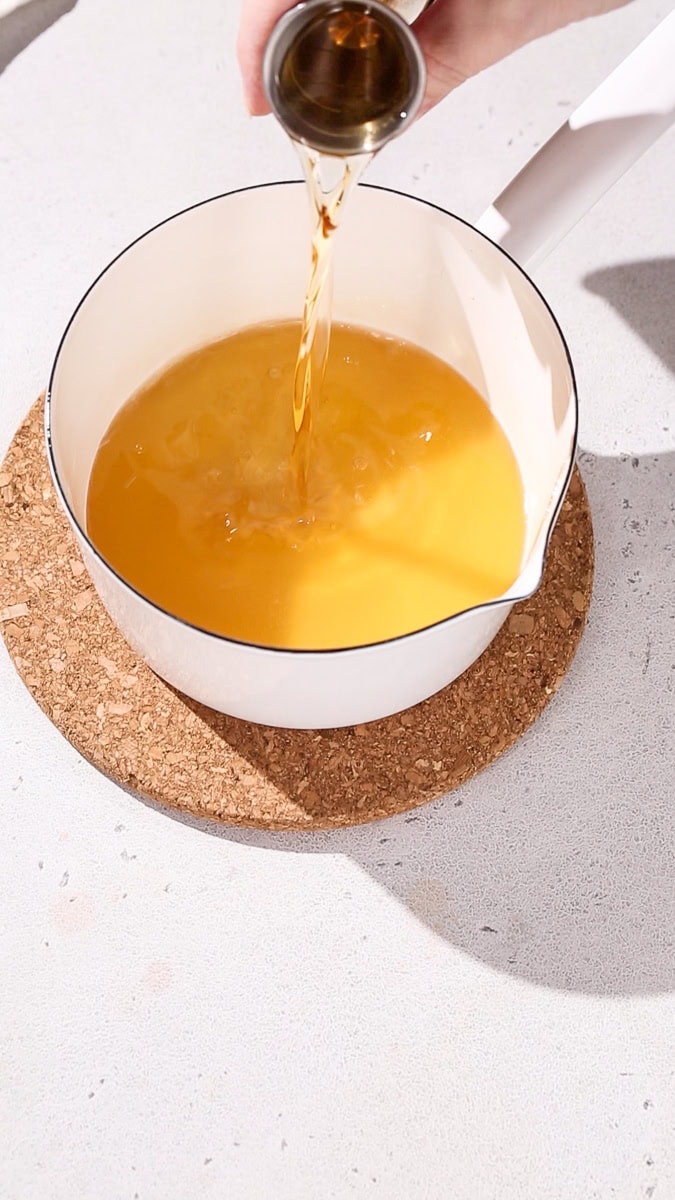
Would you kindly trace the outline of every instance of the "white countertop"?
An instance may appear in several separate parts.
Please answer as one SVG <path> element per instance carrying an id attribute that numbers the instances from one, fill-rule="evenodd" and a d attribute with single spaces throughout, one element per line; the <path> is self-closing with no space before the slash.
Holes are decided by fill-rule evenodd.
<path id="1" fill-rule="evenodd" d="M 182 823 L 128 796 L 82 761 L 37 709 L 0 647 L 0 1197 L 4 1200 L 321 1200 L 378 1196 L 388 1200 L 672 1200 L 675 1196 L 675 283 L 675 130 L 671 131 L 572 233 L 536 276 L 565 328 L 576 363 L 582 404 L 581 466 L 590 491 L 597 538 L 597 578 L 589 628 L 562 692 L 521 744 L 461 791 L 406 818 L 331 836 L 262 835 Z M 81 0 L 0 74 L 0 452 L 43 385 L 61 330 L 83 290 L 114 253 L 158 218 L 230 187 L 298 174 L 293 154 L 275 125 L 243 116 L 232 49 L 237 15 L 233 0 Z M 369 176 L 475 217 L 583 96 L 672 7 L 667 0 L 640 0 L 616 13 L 533 46 L 467 85 L 380 157 Z"/>

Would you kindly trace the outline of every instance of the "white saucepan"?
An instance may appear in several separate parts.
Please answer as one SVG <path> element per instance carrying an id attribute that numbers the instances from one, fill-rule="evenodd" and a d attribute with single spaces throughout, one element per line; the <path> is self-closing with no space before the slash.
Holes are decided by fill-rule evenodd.
<path id="1" fill-rule="evenodd" d="M 56 490 L 70 519 L 92 580 L 108 612 L 132 646 L 159 675 L 195 700 L 235 716 L 270 725 L 317 728 L 365 722 L 399 711 L 434 693 L 460 675 L 488 646 L 516 601 L 532 593 L 540 582 L 548 540 L 573 469 L 577 424 L 577 404 L 572 366 L 565 342 L 548 305 L 520 265 L 544 254 L 674 118 L 675 17 L 672 13 L 567 122 L 487 212 L 477 229 L 429 203 L 367 185 L 357 189 L 340 234 L 334 294 L 335 319 L 376 328 L 420 345 L 454 366 L 478 389 L 506 431 L 520 465 L 526 494 L 527 536 L 520 577 L 503 596 L 415 633 L 373 645 L 330 651 L 288 651 L 242 643 L 190 626 L 143 597 L 105 562 L 88 539 L 85 520 L 88 480 L 98 446 L 116 412 L 143 383 L 176 358 L 246 325 L 300 316 L 306 280 L 308 224 L 303 183 L 273 184 L 216 197 L 168 219 L 131 244 L 98 277 L 77 308 L 58 347 L 46 399 L 47 450 Z"/>

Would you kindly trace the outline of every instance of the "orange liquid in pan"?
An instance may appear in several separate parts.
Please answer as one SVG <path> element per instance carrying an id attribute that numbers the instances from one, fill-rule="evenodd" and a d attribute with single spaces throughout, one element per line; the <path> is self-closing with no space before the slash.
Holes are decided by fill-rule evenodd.
<path id="1" fill-rule="evenodd" d="M 523 488 L 518 466 L 506 436 L 477 392 L 446 364 L 419 348 L 363 329 L 334 325 L 321 401 L 315 408 L 305 496 L 294 471 L 291 398 L 300 332 L 299 322 L 250 327 L 177 362 L 128 401 L 112 422 L 95 457 L 87 498 L 87 528 L 94 545 L 123 578 L 161 607 L 199 627 L 245 641 L 286 648 L 323 649 L 364 645 L 411 632 L 502 594 L 519 575 L 525 532 Z"/>

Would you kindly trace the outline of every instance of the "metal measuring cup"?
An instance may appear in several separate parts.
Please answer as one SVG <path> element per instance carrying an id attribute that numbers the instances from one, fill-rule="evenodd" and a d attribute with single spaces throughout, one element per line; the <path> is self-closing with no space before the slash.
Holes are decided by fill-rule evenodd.
<path id="1" fill-rule="evenodd" d="M 405 20 L 394 9 L 376 0 L 309 0 L 291 9 L 277 22 L 268 41 L 263 62 L 263 82 L 270 107 L 291 138 L 319 152 L 341 157 L 373 153 L 408 127 L 417 114 L 425 91 L 426 71 L 424 58 L 416 39 Z"/>

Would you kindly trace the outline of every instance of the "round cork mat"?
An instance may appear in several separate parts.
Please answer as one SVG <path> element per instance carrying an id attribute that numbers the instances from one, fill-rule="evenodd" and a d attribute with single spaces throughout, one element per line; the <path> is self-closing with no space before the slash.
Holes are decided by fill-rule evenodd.
<path id="1" fill-rule="evenodd" d="M 536 595 L 517 606 L 488 650 L 459 680 L 411 710 L 371 724 L 330 731 L 290 731 L 257 726 L 211 711 L 173 690 L 153 673 L 128 646 L 97 599 L 51 484 L 43 443 L 42 403 L 38 400 L 18 432 L 0 469 L 0 629 L 19 674 L 43 711 L 84 757 L 115 781 L 149 799 L 206 819 L 270 829 L 304 830 L 336 828 L 379 819 L 411 809 L 454 789 L 494 761 L 534 722 L 562 682 L 578 647 L 590 602 L 594 555 L 591 517 L 582 480 L 576 469 L 549 548 L 544 579 Z"/>

